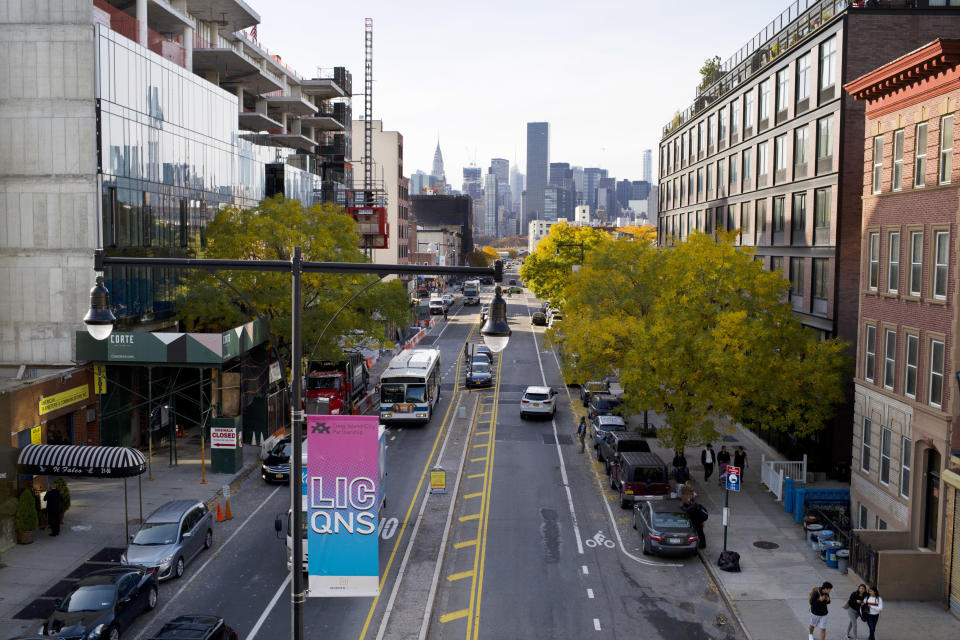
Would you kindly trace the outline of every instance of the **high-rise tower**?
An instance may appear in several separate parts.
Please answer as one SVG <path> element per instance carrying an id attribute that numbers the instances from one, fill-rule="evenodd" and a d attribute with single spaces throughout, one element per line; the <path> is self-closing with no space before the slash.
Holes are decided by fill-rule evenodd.
<path id="1" fill-rule="evenodd" d="M 544 191 L 548 181 L 549 149 L 549 122 L 531 122 L 527 124 L 526 197 L 526 205 L 523 214 L 522 232 L 526 230 L 530 220 L 543 219 L 544 209 Z"/>
<path id="2" fill-rule="evenodd" d="M 433 161 L 432 171 L 432 175 L 445 180 L 444 166 L 443 161 L 442 154 L 438 140 Z"/>

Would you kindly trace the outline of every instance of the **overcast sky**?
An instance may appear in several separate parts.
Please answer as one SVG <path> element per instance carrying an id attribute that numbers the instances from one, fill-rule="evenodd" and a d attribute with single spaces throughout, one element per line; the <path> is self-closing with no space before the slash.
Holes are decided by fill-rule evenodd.
<path id="1" fill-rule="evenodd" d="M 550 161 L 608 168 L 616 178 L 640 179 L 641 150 L 656 149 L 663 125 L 692 102 L 702 62 L 715 54 L 726 60 L 789 5 L 789 1 L 734 0 L 726 3 L 707 0 L 555 0 L 551 2 L 512 0 L 401 2 L 394 0 L 335 2 L 312 0 L 246 0 L 261 16 L 258 40 L 307 78 L 315 75 L 318 67 L 346 66 L 353 74 L 354 118 L 363 115 L 364 17 L 374 19 L 374 117 L 403 135 L 405 175 L 421 169 L 429 173 L 438 135 L 449 183 L 457 190 L 462 186 L 462 167 L 475 163 L 486 170 L 493 156 L 525 164 L 526 122 L 551 122 Z M 354 158 L 362 155 L 362 143 L 354 142 Z"/>

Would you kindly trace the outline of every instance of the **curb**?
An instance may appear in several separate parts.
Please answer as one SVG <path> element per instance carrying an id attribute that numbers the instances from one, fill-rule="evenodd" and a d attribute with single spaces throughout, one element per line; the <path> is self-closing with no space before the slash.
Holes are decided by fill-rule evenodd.
<path id="1" fill-rule="evenodd" d="M 716 586 L 721 598 L 731 613 L 741 633 L 746 640 L 754 640 L 747 628 L 733 600 L 716 571 L 717 571 L 707 559 L 703 550 L 698 550 L 698 556 L 708 575 L 714 586 Z"/>
<path id="2" fill-rule="evenodd" d="M 258 465 L 255 462 L 245 467 L 235 474 L 228 483 L 231 491 L 231 496 L 233 496 L 235 491 L 252 473 Z M 221 499 L 223 495 L 222 485 L 212 497 L 204 502 L 208 509 L 209 509 Z"/>

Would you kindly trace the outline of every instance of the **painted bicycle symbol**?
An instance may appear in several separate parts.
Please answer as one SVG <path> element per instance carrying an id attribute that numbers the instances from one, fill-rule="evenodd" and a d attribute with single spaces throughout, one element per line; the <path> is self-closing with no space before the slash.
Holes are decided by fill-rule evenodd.
<path id="1" fill-rule="evenodd" d="M 602 532 L 598 531 L 594 536 L 585 540 L 585 545 L 589 548 L 599 547 L 601 546 L 609 548 L 614 548 L 615 544 L 613 540 L 606 537 Z"/>

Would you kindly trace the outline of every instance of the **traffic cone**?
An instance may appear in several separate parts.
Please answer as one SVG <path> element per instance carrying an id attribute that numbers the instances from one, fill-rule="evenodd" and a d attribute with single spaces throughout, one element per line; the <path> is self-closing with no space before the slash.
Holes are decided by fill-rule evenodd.
<path id="1" fill-rule="evenodd" d="M 220 504 L 218 500 L 217 504 L 217 508 L 216 521 L 219 522 L 223 522 L 224 520 L 224 515 Z"/>
<path id="2" fill-rule="evenodd" d="M 256 444 L 256 432 L 251 432 L 251 443 L 250 441 L 251 446 L 255 446 Z"/>
<path id="3" fill-rule="evenodd" d="M 225 499 L 225 519 L 228 520 L 232 519 L 232 516 L 230 506 L 229 499 Z"/>
<path id="4" fill-rule="evenodd" d="M 176 437 L 178 438 L 182 438 L 186 437 L 186 434 L 184 429 L 181 424 L 177 424 L 176 431 Z"/>

